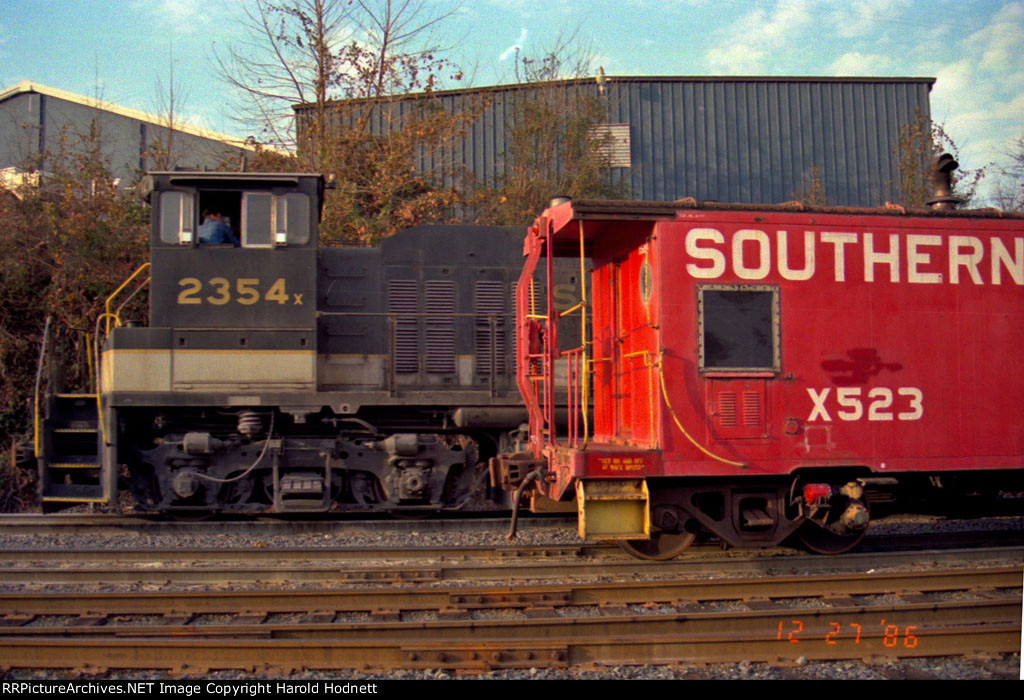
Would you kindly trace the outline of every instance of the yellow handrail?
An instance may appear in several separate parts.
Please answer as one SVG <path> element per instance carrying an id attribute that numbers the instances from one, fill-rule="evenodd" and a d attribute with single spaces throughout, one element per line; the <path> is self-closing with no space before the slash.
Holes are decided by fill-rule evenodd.
<path id="1" fill-rule="evenodd" d="M 729 460 L 714 454 L 694 439 L 685 429 L 676 414 L 669 400 L 663 366 L 663 357 L 657 366 L 660 377 L 661 390 L 664 401 L 670 415 L 676 426 L 687 440 L 702 453 L 715 460 L 728 465 L 744 468 L 748 466 L 743 463 Z"/>
<path id="2" fill-rule="evenodd" d="M 111 310 L 113 300 L 141 274 L 150 267 L 150 262 L 145 262 L 112 293 L 105 299 L 104 313 L 97 318 L 93 337 L 94 375 L 95 394 L 98 413 L 97 417 L 103 444 L 107 445 L 107 433 L 103 415 L 101 392 L 102 388 L 100 374 L 101 369 L 100 354 L 100 324 L 104 323 L 104 335 L 109 336 L 112 322 L 114 326 L 118 328 L 121 324 L 119 313 L 124 304 L 118 307 L 116 311 Z M 126 302 L 149 283 L 150 278 L 146 278 L 128 298 Z"/>
<path id="3" fill-rule="evenodd" d="M 584 223 L 581 219 L 579 226 L 580 290 L 580 301 L 579 305 L 582 309 L 580 316 L 580 340 L 582 348 L 581 365 L 582 370 L 581 387 L 581 398 L 580 405 L 582 413 L 583 431 L 583 443 L 585 447 L 589 438 L 588 411 L 590 374 L 588 374 L 587 337 L 587 328 L 586 321 L 587 309 L 585 251 Z"/>
<path id="4" fill-rule="evenodd" d="M 40 395 L 42 376 L 46 359 L 46 354 L 52 317 L 48 315 L 45 321 L 44 330 L 36 376 L 34 390 L 33 421 L 33 441 L 34 453 L 38 458 L 40 450 Z"/>
<path id="5" fill-rule="evenodd" d="M 150 267 L 150 263 L 146 262 L 141 266 L 128 278 L 106 299 L 105 306 L 105 315 L 107 319 L 105 332 L 109 334 L 110 328 L 110 318 L 115 318 L 115 326 L 120 325 L 119 318 L 111 312 L 111 301 L 126 288 L 135 278 L 145 270 Z"/>

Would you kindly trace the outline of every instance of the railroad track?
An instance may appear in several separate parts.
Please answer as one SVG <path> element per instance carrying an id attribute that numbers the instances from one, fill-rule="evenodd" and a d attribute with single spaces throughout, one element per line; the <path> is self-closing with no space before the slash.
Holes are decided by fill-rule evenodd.
<path id="1" fill-rule="evenodd" d="M 542 586 L 438 587 L 411 586 L 313 591 L 99 593 L 70 596 L 53 593 L 11 593 L 0 595 L 0 646 L 4 666 L 43 668 L 91 667 L 196 670 L 261 668 L 271 659 L 276 670 L 441 668 L 469 671 L 527 667 L 556 668 L 617 664 L 782 660 L 930 656 L 976 652 L 1010 652 L 1020 649 L 1021 568 L 1012 566 L 977 570 L 685 581 L 559 583 Z"/>
<path id="2" fill-rule="evenodd" d="M 67 528 L 31 523 L 27 530 L 60 534 L 61 547 L 18 547 L 18 542 L 38 542 L 37 535 L 6 537 L 0 553 L 0 619 L 0 668 L 157 669 L 179 673 L 263 669 L 275 674 L 303 669 L 450 669 L 470 673 L 499 669 L 600 667 L 610 665 L 900 658 L 1019 651 L 1024 543 L 1019 532 L 960 532 L 941 536 L 893 535 L 866 538 L 862 551 L 837 557 L 808 556 L 793 549 L 725 550 L 714 544 L 699 546 L 670 562 L 637 562 L 608 544 L 507 544 L 495 521 L 437 521 L 369 523 L 387 541 L 407 541 L 407 532 L 488 531 L 484 546 L 322 546 L 324 542 L 360 542 L 340 534 L 365 530 L 366 523 L 327 523 L 325 539 L 324 523 L 307 522 L 166 524 L 151 522 L 122 529 L 122 519 L 93 520 L 91 516 Z M 230 534 L 257 545 L 228 549 L 146 546 L 170 537 Z M 112 545 L 75 550 L 74 541 L 97 542 L 86 533 Z M 316 547 L 263 546 L 274 542 L 314 542 Z M 527 527 L 557 531 L 562 524 L 538 521 Z M 314 537 L 274 538 L 307 532 Z"/>
<path id="3" fill-rule="evenodd" d="M 701 575 L 776 575 L 830 571 L 856 571 L 897 566 L 952 564 L 1001 561 L 1016 562 L 1024 560 L 1024 545 L 967 549 L 878 552 L 859 552 L 831 558 L 803 554 L 790 550 L 724 550 L 710 546 L 666 562 L 641 562 L 628 557 L 615 546 L 599 545 L 545 545 L 491 547 L 349 548 L 266 548 L 181 550 L 154 548 L 122 550 L 96 549 L 0 549 L 0 572 L 5 586 L 163 586 L 291 586 L 448 581 L 535 580 L 600 576 L 618 578 L 664 576 L 689 577 Z"/>

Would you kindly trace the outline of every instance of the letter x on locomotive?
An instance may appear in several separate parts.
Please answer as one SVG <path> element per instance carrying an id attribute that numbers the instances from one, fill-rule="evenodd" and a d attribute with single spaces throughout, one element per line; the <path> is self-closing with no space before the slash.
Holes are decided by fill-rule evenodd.
<path id="1" fill-rule="evenodd" d="M 518 382 L 529 413 L 530 450 L 501 456 L 492 464 L 493 479 L 557 501 L 576 500 L 581 536 L 617 540 L 635 556 L 666 559 L 685 549 L 702 529 L 734 545 L 773 545 L 795 533 L 817 552 L 840 552 L 856 544 L 866 528 L 872 504 L 938 484 L 954 490 L 1020 490 L 1024 453 L 1024 362 L 1024 217 L 996 212 L 920 212 L 706 204 L 685 200 L 678 203 L 567 201 L 547 209 L 527 234 L 517 300 Z M 559 257 L 591 262 L 588 298 L 567 311 L 530 303 L 529 282 L 544 282 Z M 558 427 L 555 387 L 570 389 L 568 429 Z M 578 318 L 586 344 L 565 343 L 558 332 L 570 318 Z"/>

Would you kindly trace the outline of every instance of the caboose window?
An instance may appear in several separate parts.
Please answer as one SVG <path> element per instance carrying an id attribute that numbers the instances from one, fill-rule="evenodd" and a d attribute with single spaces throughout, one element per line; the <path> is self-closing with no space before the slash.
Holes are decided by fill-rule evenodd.
<path id="1" fill-rule="evenodd" d="M 699 307 L 700 365 L 702 370 L 737 371 L 779 371 L 778 289 L 773 287 L 724 287 L 706 286 L 699 289 Z"/>

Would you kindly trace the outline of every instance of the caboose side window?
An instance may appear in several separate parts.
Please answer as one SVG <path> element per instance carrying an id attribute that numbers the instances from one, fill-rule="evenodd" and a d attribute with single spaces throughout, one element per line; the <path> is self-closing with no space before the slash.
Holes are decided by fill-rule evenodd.
<path id="1" fill-rule="evenodd" d="M 699 318 L 700 366 L 702 370 L 717 371 L 779 371 L 778 289 L 774 287 L 704 286 L 699 289 L 698 314 Z"/>

